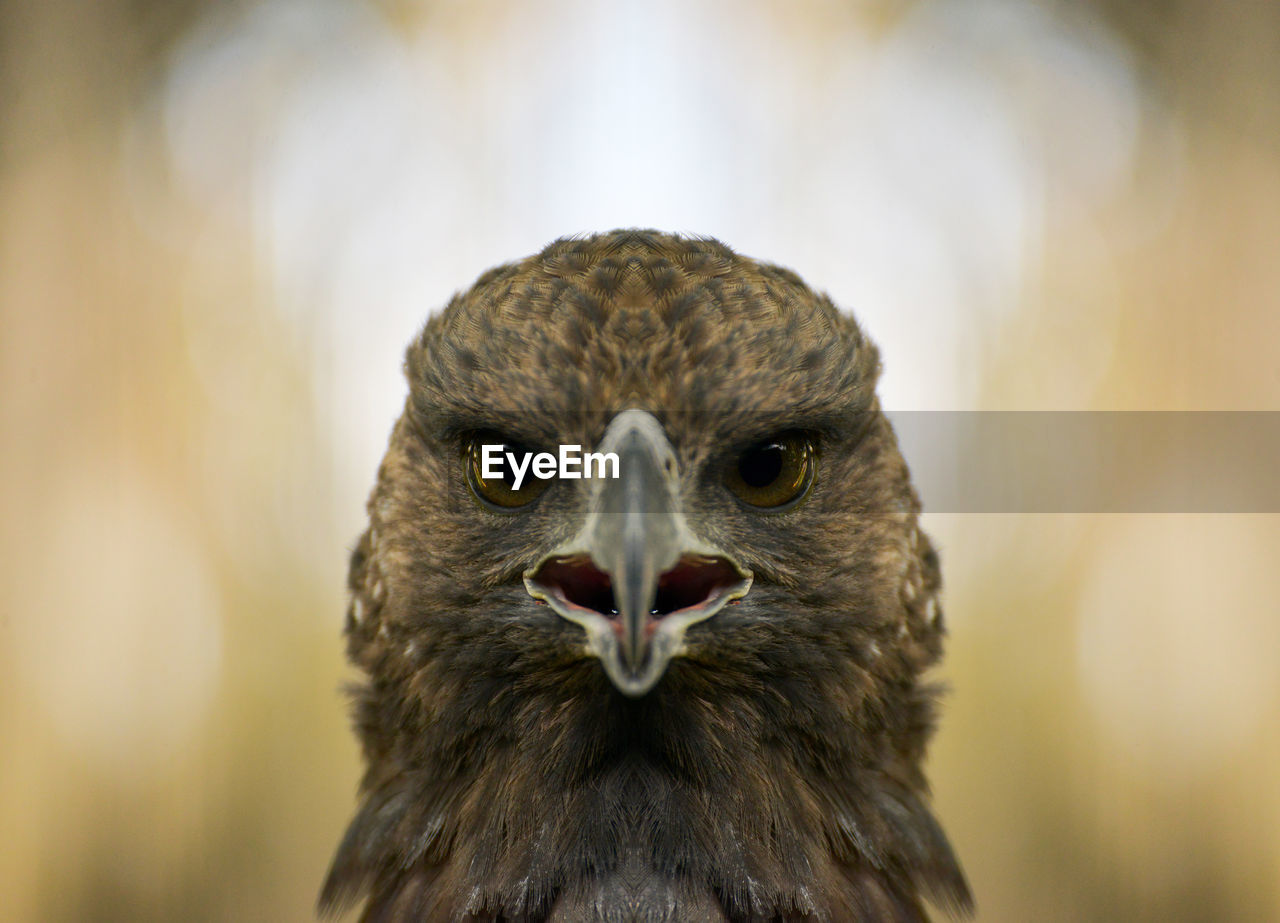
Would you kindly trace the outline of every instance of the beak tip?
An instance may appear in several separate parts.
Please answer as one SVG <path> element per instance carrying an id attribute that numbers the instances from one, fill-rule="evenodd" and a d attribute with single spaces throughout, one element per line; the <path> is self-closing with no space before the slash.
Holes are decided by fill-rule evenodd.
<path id="1" fill-rule="evenodd" d="M 665 673 L 665 664 L 659 669 L 648 668 L 638 673 L 631 673 L 615 665 L 606 664 L 606 672 L 610 680 L 616 689 L 626 697 L 636 699 L 643 697 L 653 689 Z"/>

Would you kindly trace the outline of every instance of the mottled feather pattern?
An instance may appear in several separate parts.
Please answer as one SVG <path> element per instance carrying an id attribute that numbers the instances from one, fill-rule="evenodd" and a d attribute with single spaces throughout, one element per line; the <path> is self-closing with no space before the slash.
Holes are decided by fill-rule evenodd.
<path id="1" fill-rule="evenodd" d="M 939 559 L 917 524 L 919 505 L 891 428 L 875 397 L 879 357 L 854 320 L 787 270 L 743 258 L 716 241 L 629 230 L 556 242 L 532 258 L 492 269 L 429 321 L 405 359 L 410 394 L 369 499 L 369 526 L 351 558 L 348 651 L 364 678 L 355 693 L 355 726 L 367 760 L 360 807 L 339 849 L 321 900 L 330 909 L 364 898 L 365 921 L 914 921 L 926 919 L 923 898 L 958 912 L 970 906 L 966 885 L 941 829 L 929 811 L 921 761 L 934 721 L 935 690 L 920 677 L 942 654 Z M 732 550 L 756 576 L 742 601 L 689 629 L 685 650 L 651 693 L 635 699 L 620 695 L 582 646 L 582 629 L 530 600 L 521 573 L 571 532 L 583 512 L 582 493 L 558 483 L 521 515 L 494 514 L 471 500 L 458 458 L 465 434 L 492 428 L 532 446 L 597 445 L 611 417 L 631 406 L 659 418 L 679 457 L 683 508 L 707 539 Z M 760 514 L 742 508 L 718 481 L 725 460 L 752 442 L 793 427 L 819 434 L 819 468 L 809 497 L 788 513 Z"/>

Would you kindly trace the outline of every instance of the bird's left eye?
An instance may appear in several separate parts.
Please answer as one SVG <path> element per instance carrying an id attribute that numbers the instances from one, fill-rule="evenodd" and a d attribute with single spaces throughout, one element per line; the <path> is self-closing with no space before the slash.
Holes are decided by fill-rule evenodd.
<path id="1" fill-rule="evenodd" d="M 816 466 L 816 456 L 813 440 L 803 433 L 789 433 L 763 441 L 748 449 L 729 465 L 725 473 L 725 484 L 740 500 L 753 507 L 775 510 L 790 506 L 802 499 L 812 484 Z"/>
<path id="2" fill-rule="evenodd" d="M 550 482 L 533 474 L 529 448 L 492 433 L 481 433 L 470 439 L 465 448 L 465 464 L 468 483 L 474 495 L 486 506 L 510 511 L 529 504 L 543 492 Z M 492 446 L 489 472 L 497 476 L 486 476 L 484 446 Z M 523 474 L 513 470 L 508 456 L 514 456 L 522 467 Z M 518 479 L 521 486 L 515 487 Z"/>

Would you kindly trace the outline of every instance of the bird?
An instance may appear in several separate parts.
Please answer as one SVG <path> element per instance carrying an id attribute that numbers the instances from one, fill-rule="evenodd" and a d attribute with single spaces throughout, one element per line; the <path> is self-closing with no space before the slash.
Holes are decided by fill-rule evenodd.
<path id="1" fill-rule="evenodd" d="M 409 389 L 368 502 L 368 525 L 351 554 L 345 644 L 359 680 L 352 689 L 352 720 L 365 760 L 357 805 L 321 890 L 320 910 L 330 914 L 359 904 L 363 921 L 676 923 L 680 921 L 922 921 L 936 910 L 964 916 L 973 906 L 965 875 L 931 806 L 922 765 L 941 689 L 922 675 L 940 659 L 944 634 L 939 556 L 918 521 L 922 505 L 877 394 L 880 354 L 855 319 L 788 269 L 742 256 L 714 238 L 625 229 L 559 239 L 534 256 L 491 269 L 434 315 L 408 347 L 404 367 Z M 618 460 L 577 478 L 543 465 L 517 484 L 512 461 L 564 447 Z"/>

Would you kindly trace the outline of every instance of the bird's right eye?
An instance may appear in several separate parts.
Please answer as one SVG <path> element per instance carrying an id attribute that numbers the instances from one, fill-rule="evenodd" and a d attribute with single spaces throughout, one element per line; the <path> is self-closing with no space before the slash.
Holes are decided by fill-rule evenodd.
<path id="1" fill-rule="evenodd" d="M 786 433 L 757 444 L 741 454 L 728 468 L 725 474 L 725 485 L 744 503 L 758 509 L 777 511 L 789 508 L 800 501 L 812 486 L 816 465 L 816 454 L 813 439 L 802 433 Z"/>
<path id="2" fill-rule="evenodd" d="M 465 462 L 467 481 L 474 496 L 485 506 L 506 511 L 513 511 L 530 503 L 540 495 L 551 481 L 533 476 L 531 460 L 526 457 L 532 454 L 526 446 L 493 433 L 481 433 L 472 437 L 466 445 Z M 518 464 L 525 466 L 522 481 L 510 463 L 510 456 L 514 456 Z M 489 463 L 486 467 L 486 446 L 488 445 Z M 518 479 L 521 486 L 515 487 Z"/>

